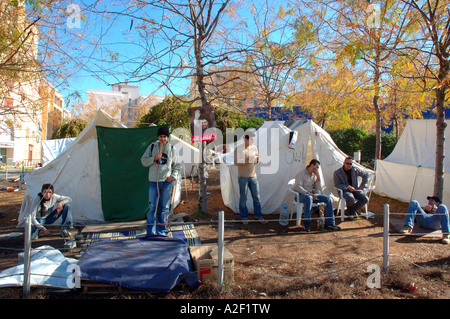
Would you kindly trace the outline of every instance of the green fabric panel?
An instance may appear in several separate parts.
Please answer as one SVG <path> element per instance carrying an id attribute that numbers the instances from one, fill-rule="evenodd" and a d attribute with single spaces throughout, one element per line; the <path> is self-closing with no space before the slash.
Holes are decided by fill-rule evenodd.
<path id="1" fill-rule="evenodd" d="M 157 133 L 159 126 L 139 128 L 113 128 L 97 126 L 100 177 L 101 187 L 101 197 L 103 213 L 105 221 L 131 221 L 145 219 L 148 209 L 148 189 L 149 185 L 148 176 L 148 172 L 149 168 L 142 165 L 140 160 L 146 149 L 151 143 L 157 140 Z"/>

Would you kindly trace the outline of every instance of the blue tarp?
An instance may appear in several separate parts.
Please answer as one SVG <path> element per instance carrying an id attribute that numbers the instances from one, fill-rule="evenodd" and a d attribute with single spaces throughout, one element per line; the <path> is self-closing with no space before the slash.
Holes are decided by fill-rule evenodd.
<path id="1" fill-rule="evenodd" d="M 101 240 L 89 246 L 82 256 L 78 263 L 82 278 L 133 289 L 160 292 L 168 292 L 180 282 L 185 281 L 191 290 L 200 286 L 200 280 L 197 274 L 193 269 L 188 247 L 182 239 L 154 236 L 128 240 Z"/>

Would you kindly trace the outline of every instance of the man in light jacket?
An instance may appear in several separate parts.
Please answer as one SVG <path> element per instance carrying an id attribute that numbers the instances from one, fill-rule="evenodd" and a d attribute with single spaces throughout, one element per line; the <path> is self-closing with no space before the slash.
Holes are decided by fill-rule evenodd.
<path id="1" fill-rule="evenodd" d="M 52 234 L 45 227 L 45 225 L 59 225 L 62 238 L 71 236 L 67 229 L 69 228 L 73 228 L 73 219 L 70 204 L 72 200 L 70 197 L 61 195 L 54 193 L 54 186 L 50 184 L 43 184 L 41 190 L 41 191 L 35 198 L 32 204 L 32 209 L 30 212 L 32 228 L 31 229 L 31 239 L 37 239 L 39 234 L 42 236 L 49 236 Z"/>
<path id="2" fill-rule="evenodd" d="M 170 132 L 168 127 L 160 127 L 158 130 L 158 141 L 149 145 L 141 158 L 142 165 L 149 168 L 149 173 L 148 177 L 150 182 L 149 189 L 149 210 L 147 214 L 147 236 L 152 236 L 156 235 L 165 236 L 167 231 L 167 227 L 173 184 L 177 179 L 180 169 L 177 153 L 169 141 Z"/>
<path id="3" fill-rule="evenodd" d="M 244 224 L 248 223 L 247 195 L 249 189 L 252 196 L 255 218 L 265 224 L 266 222 L 263 217 L 260 198 L 259 185 L 257 177 L 255 165 L 259 163 L 259 155 L 257 147 L 254 144 L 255 134 L 250 131 L 244 132 L 244 143 L 236 148 L 234 152 L 234 162 L 238 169 L 238 179 L 240 196 L 239 203 L 239 213 Z"/>
<path id="4" fill-rule="evenodd" d="M 368 198 L 365 194 L 364 189 L 367 185 L 369 177 L 369 174 L 354 165 L 354 161 L 352 157 L 347 157 L 344 161 L 343 167 L 337 169 L 334 173 L 334 183 L 336 188 L 343 190 L 343 196 L 346 202 L 347 208 L 346 214 L 349 220 L 354 220 L 354 218 L 358 216 L 356 212 L 368 203 Z M 363 177 L 361 182 L 358 186 L 358 176 Z"/>
<path id="5" fill-rule="evenodd" d="M 336 226 L 334 216 L 332 202 L 330 197 L 317 193 L 320 188 L 320 176 L 319 171 L 320 167 L 320 163 L 317 159 L 312 159 L 307 167 L 299 172 L 295 177 L 295 181 L 294 190 L 299 193 L 299 201 L 304 204 L 304 225 L 305 231 L 309 232 L 310 230 L 311 210 L 313 203 L 326 203 L 324 228 L 328 230 L 340 230 L 340 227 Z"/>

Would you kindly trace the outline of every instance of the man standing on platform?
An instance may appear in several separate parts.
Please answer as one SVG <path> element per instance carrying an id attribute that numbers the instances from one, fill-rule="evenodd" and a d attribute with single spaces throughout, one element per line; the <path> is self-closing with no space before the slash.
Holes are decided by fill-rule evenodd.
<path id="1" fill-rule="evenodd" d="M 142 165 L 149 168 L 149 179 L 150 183 L 149 190 L 149 210 L 147 214 L 147 236 L 152 236 L 156 235 L 165 236 L 167 231 L 167 227 L 173 183 L 177 179 L 180 169 L 180 165 L 178 161 L 177 153 L 169 141 L 169 128 L 164 126 L 158 129 L 158 141 L 150 144 L 141 158 Z"/>

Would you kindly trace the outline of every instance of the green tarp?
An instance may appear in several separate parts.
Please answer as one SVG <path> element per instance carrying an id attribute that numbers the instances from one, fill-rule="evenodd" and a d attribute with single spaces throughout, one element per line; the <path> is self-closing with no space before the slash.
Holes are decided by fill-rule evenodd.
<path id="1" fill-rule="evenodd" d="M 157 133 L 159 126 L 140 128 L 115 128 L 101 127 L 97 126 L 100 177 L 101 187 L 101 199 L 104 218 L 105 221 L 131 221 L 145 219 L 148 209 L 148 167 L 143 167 L 140 160 L 146 149 L 151 143 L 157 140 Z"/>

